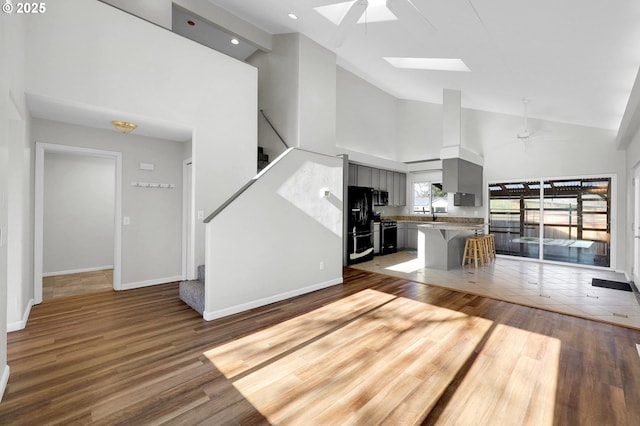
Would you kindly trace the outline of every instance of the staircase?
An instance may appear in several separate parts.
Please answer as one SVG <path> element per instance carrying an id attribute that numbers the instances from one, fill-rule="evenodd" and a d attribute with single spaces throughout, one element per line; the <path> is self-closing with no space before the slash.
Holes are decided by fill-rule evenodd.
<path id="1" fill-rule="evenodd" d="M 264 148 L 259 146 L 258 149 L 258 172 L 262 171 L 268 164 L 269 162 L 269 157 L 268 155 L 264 153 Z"/>
<path id="2" fill-rule="evenodd" d="M 179 296 L 181 300 L 202 315 L 204 314 L 205 291 L 205 265 L 200 265 L 197 269 L 197 280 L 182 281 L 179 286 Z"/>

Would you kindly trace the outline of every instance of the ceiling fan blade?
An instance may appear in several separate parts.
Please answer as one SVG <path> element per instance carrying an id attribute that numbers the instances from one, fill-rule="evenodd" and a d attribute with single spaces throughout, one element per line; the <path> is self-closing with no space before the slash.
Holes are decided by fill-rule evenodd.
<path id="1" fill-rule="evenodd" d="M 430 21 L 417 7 L 411 0 L 386 0 L 386 6 L 402 23 L 402 27 L 409 29 L 414 37 L 422 37 L 425 35 L 417 29 L 426 29 L 429 35 L 433 35 L 438 31 Z"/>
<path id="2" fill-rule="evenodd" d="M 356 0 L 352 5 L 339 25 L 331 40 L 331 46 L 338 47 L 342 46 L 348 32 L 353 29 L 359 19 L 368 7 L 368 0 Z"/>

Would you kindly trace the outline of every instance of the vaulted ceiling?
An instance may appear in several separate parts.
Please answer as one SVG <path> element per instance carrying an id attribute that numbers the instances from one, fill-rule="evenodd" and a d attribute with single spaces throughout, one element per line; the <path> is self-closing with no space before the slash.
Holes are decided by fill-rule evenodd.
<path id="1" fill-rule="evenodd" d="M 618 0 L 611 2 L 599 0 L 386 0 L 369 0 L 368 6 L 361 0 L 208 0 L 214 4 L 271 34 L 300 32 L 336 53 L 338 64 L 398 98 L 442 103 L 442 88 L 462 90 L 462 107 L 516 115 L 523 113 L 522 98 L 530 99 L 528 113 L 530 117 L 616 130 L 620 125 L 640 64 L 640 3 L 636 0 Z M 441 71 L 396 68 L 384 57 L 439 58 L 461 59 L 471 71 Z M 393 12 L 391 20 L 377 21 L 376 8 Z M 298 16 L 297 20 L 289 18 L 290 12 Z"/>

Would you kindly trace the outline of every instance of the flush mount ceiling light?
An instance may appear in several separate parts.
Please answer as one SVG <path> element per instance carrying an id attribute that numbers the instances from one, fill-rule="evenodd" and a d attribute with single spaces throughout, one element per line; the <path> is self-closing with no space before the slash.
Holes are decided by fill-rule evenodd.
<path id="1" fill-rule="evenodd" d="M 410 69 L 430 70 L 447 71 L 452 71 L 469 72 L 471 71 L 461 59 L 449 58 L 420 58 L 398 57 L 384 57 L 383 59 L 390 63 L 393 66 L 397 68 Z"/>
<path id="2" fill-rule="evenodd" d="M 125 135 L 128 134 L 134 130 L 138 127 L 137 124 L 129 122 L 123 121 L 115 120 L 111 122 L 114 127 L 120 132 Z"/>
<path id="3" fill-rule="evenodd" d="M 298 18 L 298 16 L 296 14 L 292 13 L 288 13 L 288 17 L 294 20 L 297 20 Z"/>

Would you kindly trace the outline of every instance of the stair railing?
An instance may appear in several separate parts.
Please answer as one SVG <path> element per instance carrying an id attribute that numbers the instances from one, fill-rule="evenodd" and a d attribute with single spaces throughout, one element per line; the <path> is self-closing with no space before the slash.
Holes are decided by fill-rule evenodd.
<path id="1" fill-rule="evenodd" d="M 289 146 L 285 141 L 280 134 L 276 129 L 265 113 L 263 109 L 260 109 L 260 112 L 263 117 L 274 132 L 285 147 L 288 150 Z"/>

